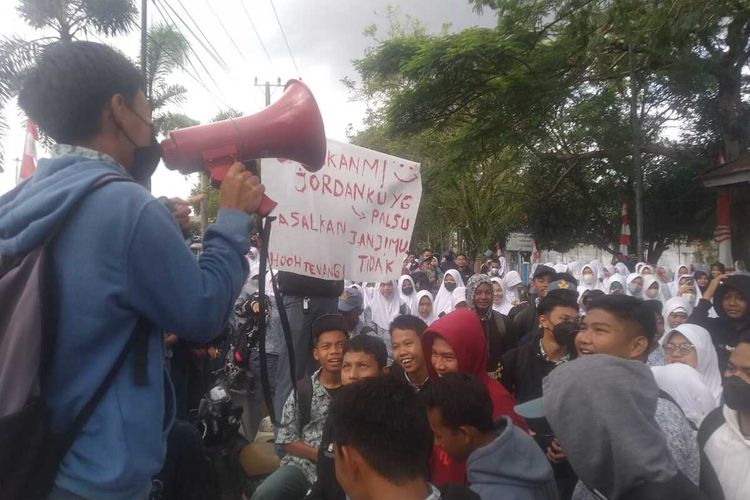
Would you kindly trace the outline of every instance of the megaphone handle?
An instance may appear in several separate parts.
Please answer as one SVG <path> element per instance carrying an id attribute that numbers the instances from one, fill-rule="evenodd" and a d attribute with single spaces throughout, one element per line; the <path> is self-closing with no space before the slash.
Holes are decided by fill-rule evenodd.
<path id="1" fill-rule="evenodd" d="M 270 212 L 274 210 L 278 204 L 273 200 L 266 195 L 263 196 L 261 203 L 257 211 L 257 214 L 263 217 L 265 217 L 270 214 Z"/>

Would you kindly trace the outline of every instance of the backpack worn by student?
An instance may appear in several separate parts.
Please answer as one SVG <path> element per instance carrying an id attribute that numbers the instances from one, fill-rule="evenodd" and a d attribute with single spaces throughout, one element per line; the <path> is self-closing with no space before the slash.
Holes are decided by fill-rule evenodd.
<path id="1" fill-rule="evenodd" d="M 43 386 L 44 370 L 49 366 L 55 341 L 56 315 L 53 251 L 53 243 L 66 221 L 74 211 L 75 207 L 42 243 L 25 254 L 16 256 L 0 256 L 0 499 L 16 499 L 35 500 L 45 498 L 53 486 L 60 463 L 111 384 L 131 350 L 135 350 L 136 368 L 136 383 L 143 386 L 146 382 L 147 326 L 143 320 L 139 321 L 129 341 L 99 386 L 64 433 L 58 435 L 51 430 Z M 110 182 L 133 181 L 126 177 L 112 174 L 103 177 L 90 188 L 87 195 Z"/>

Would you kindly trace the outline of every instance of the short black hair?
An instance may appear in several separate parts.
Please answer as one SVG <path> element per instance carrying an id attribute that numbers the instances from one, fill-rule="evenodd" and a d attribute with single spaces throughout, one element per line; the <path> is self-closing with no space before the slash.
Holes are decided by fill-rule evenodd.
<path id="1" fill-rule="evenodd" d="M 563 291 L 567 293 L 549 293 L 539 301 L 539 305 L 537 307 L 537 315 L 545 315 L 549 313 L 557 307 L 568 307 L 573 308 L 577 311 L 580 309 L 575 294 Z"/>
<path id="2" fill-rule="evenodd" d="M 47 46 L 34 67 L 27 74 L 18 98 L 19 106 L 46 134 L 58 143 L 75 144 L 92 138 L 101 128 L 101 113 L 114 94 L 121 94 L 130 105 L 138 92 L 145 89 L 143 74 L 123 54 L 104 44 L 85 41 L 57 42 Z"/>
<path id="3" fill-rule="evenodd" d="M 716 261 L 717 262 L 712 263 L 709 269 L 716 267 L 720 270 L 721 273 L 725 273 L 726 272 L 726 268 L 724 264 L 720 262 Z"/>
<path id="4" fill-rule="evenodd" d="M 456 258 L 463 256 L 463 257 L 468 259 L 467 255 L 465 253 L 461 252 L 455 255 L 455 259 Z"/>
<path id="5" fill-rule="evenodd" d="M 347 325 L 344 317 L 340 314 L 326 314 L 317 318 L 312 324 L 312 331 L 313 345 L 316 345 L 322 333 L 332 331 L 341 331 L 348 337 L 349 334 Z"/>
<path id="6" fill-rule="evenodd" d="M 645 300 L 644 303 L 654 314 L 658 315 L 662 315 L 663 313 L 663 304 L 661 301 L 657 300 Z"/>
<path id="7" fill-rule="evenodd" d="M 493 405 L 486 387 L 474 375 L 462 373 L 449 373 L 436 379 L 430 383 L 422 394 L 428 409 L 438 409 L 446 426 L 455 430 L 462 426 L 472 426 L 484 433 L 492 431 L 493 427 Z"/>
<path id="8" fill-rule="evenodd" d="M 389 327 L 389 334 L 393 333 L 394 329 L 410 330 L 414 331 L 420 338 L 428 326 L 421 318 L 413 315 L 398 315 L 391 323 Z"/>
<path id="9" fill-rule="evenodd" d="M 737 339 L 736 345 L 737 344 L 743 343 L 750 344 L 750 330 L 745 330 L 740 333 Z"/>
<path id="10" fill-rule="evenodd" d="M 344 355 L 348 352 L 361 352 L 373 356 L 377 363 L 380 369 L 384 368 L 387 364 L 387 350 L 383 341 L 379 338 L 366 334 L 361 334 L 348 339 L 344 345 L 343 354 Z"/>
<path id="11" fill-rule="evenodd" d="M 392 483 L 399 485 L 417 478 L 427 479 L 428 462 L 432 451 L 432 435 L 427 418 L 426 409 L 422 400 L 402 378 L 390 377 L 377 377 L 360 381 L 339 389 L 330 406 L 330 418 L 333 431 L 333 440 L 338 447 L 349 446 L 355 448 L 375 471 Z"/>
<path id="12" fill-rule="evenodd" d="M 588 313 L 599 308 L 615 316 L 622 321 L 629 324 L 632 328 L 627 328 L 627 331 L 631 332 L 632 336 L 643 336 L 647 338 L 649 342 L 649 350 L 654 347 L 657 326 L 655 315 L 651 306 L 647 305 L 644 301 L 631 296 L 621 295 L 605 295 L 594 299 L 589 306 Z"/>
<path id="13" fill-rule="evenodd" d="M 423 248 L 422 253 L 427 252 L 433 253 L 431 252 L 433 251 L 429 248 Z"/>

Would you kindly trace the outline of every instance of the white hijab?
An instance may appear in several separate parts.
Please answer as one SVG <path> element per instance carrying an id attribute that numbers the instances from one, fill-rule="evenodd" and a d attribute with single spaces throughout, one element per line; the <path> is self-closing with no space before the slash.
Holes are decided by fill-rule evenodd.
<path id="1" fill-rule="evenodd" d="M 625 291 L 626 295 L 633 296 L 637 298 L 643 298 L 643 288 L 640 293 L 636 294 L 631 293 L 629 286 L 637 278 L 641 278 L 643 281 L 643 277 L 637 273 L 630 273 L 626 279 L 626 284 Z"/>
<path id="2" fill-rule="evenodd" d="M 462 278 L 459 272 L 455 269 L 451 269 L 446 271 L 437 294 L 434 301 L 434 314 L 439 317 L 444 311 L 446 314 L 453 311 L 452 298 L 452 293 L 445 288 L 445 276 L 452 276 L 456 284 L 456 288 L 465 286 Z"/>
<path id="3" fill-rule="evenodd" d="M 703 381 L 698 371 L 687 365 L 680 363 L 673 363 L 665 366 L 651 367 L 658 387 L 671 396 L 683 411 L 688 419 L 693 422 L 696 427 L 700 426 L 706 415 L 716 408 L 717 404 L 711 392 Z"/>
<path id="4" fill-rule="evenodd" d="M 598 260 L 595 259 L 590 262 L 590 265 L 593 269 L 599 283 L 605 278 L 604 275 L 604 267 L 602 263 Z"/>
<path id="5" fill-rule="evenodd" d="M 398 285 L 398 292 L 401 302 L 406 305 L 410 313 L 413 315 L 417 313 L 418 304 L 415 284 L 412 278 L 408 275 L 403 275 L 399 278 Z M 405 295 L 402 291 L 402 287 L 405 281 L 409 281 L 411 284 L 414 290 L 411 295 Z"/>
<path id="6" fill-rule="evenodd" d="M 657 300 L 663 303 L 666 301 L 663 292 L 661 285 L 658 279 L 654 274 L 642 276 L 644 282 L 642 295 L 644 300 Z M 647 294 L 650 287 L 656 283 L 656 295 L 652 297 Z"/>
<path id="7" fill-rule="evenodd" d="M 421 319 L 429 326 L 437 319 L 434 308 L 434 302 L 433 297 L 430 291 L 426 290 L 422 290 L 416 294 L 417 304 L 417 310 L 412 313 Z M 422 316 L 419 311 L 418 307 L 420 302 L 423 297 L 427 297 L 433 306 L 431 313 L 426 317 Z"/>
<path id="8" fill-rule="evenodd" d="M 686 313 L 688 317 L 692 314 L 693 308 L 691 304 L 685 299 L 681 297 L 672 297 L 665 302 L 662 312 L 663 314 L 665 329 L 666 333 L 670 331 L 668 318 L 670 314 L 678 309 L 683 309 Z"/>
<path id="9" fill-rule="evenodd" d="M 457 287 L 452 293 L 452 310 L 455 310 L 458 304 L 462 302 L 467 302 L 466 291 L 466 287 Z"/>
<path id="10" fill-rule="evenodd" d="M 721 403 L 722 387 L 722 379 L 719 370 L 718 357 L 709 332 L 701 326 L 686 323 L 674 329 L 670 330 L 659 340 L 662 347 L 666 344 L 675 332 L 682 334 L 691 343 L 695 346 L 697 361 L 697 370 L 700 375 L 703 382 L 711 393 L 717 406 Z"/>
<path id="11" fill-rule="evenodd" d="M 507 316 L 513 306 L 511 302 L 508 298 L 508 293 L 504 282 L 501 278 L 494 277 L 490 279 L 492 283 L 497 283 L 501 288 L 503 292 L 503 298 L 499 304 L 495 304 L 493 299 L 493 304 L 492 309 L 502 314 Z M 493 289 L 493 296 L 494 294 L 494 287 Z"/>
<path id="12" fill-rule="evenodd" d="M 698 285 L 693 275 L 691 274 L 683 274 L 678 277 L 672 284 L 671 288 L 671 292 L 673 297 L 680 297 L 679 293 L 680 281 L 684 279 L 691 281 L 693 285 L 695 293 L 695 298 L 690 302 L 693 307 L 697 306 L 702 296 Z"/>
<path id="13" fill-rule="evenodd" d="M 388 330 L 391 322 L 399 315 L 401 302 L 398 291 L 394 289 L 390 299 L 386 299 L 380 292 L 380 287 L 381 283 L 376 283 L 369 305 L 370 308 L 372 321 L 379 327 L 383 329 Z"/>
<path id="14" fill-rule="evenodd" d="M 505 296 L 511 304 L 520 302 L 519 290 L 518 286 L 523 284 L 521 277 L 517 271 L 509 271 L 505 276 L 503 280 L 505 287 L 506 294 Z"/>
<path id="15" fill-rule="evenodd" d="M 585 291 L 593 290 L 602 290 L 601 282 L 599 280 L 596 267 L 590 264 L 587 264 L 581 267 L 580 274 L 576 276 L 579 281 L 578 291 L 581 296 Z M 583 275 L 586 270 L 590 270 L 594 277 L 594 281 L 592 284 L 588 284 L 584 283 L 583 279 Z"/>
<path id="16" fill-rule="evenodd" d="M 628 266 L 621 262 L 619 262 L 615 264 L 615 268 L 618 273 L 623 276 L 623 278 L 627 277 L 630 273 Z"/>
<path id="17" fill-rule="evenodd" d="M 616 273 L 611 276 L 605 280 L 604 285 L 604 290 L 603 290 L 606 294 L 611 295 L 611 285 L 615 282 L 619 282 L 623 290 L 623 294 L 627 294 L 626 282 L 625 281 L 626 277 L 618 273 Z"/>

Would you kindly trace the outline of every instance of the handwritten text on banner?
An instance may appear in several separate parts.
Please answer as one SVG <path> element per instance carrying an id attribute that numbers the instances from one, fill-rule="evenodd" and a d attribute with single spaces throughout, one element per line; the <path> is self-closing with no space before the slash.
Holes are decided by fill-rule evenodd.
<path id="1" fill-rule="evenodd" d="M 279 203 L 273 214 L 277 216 L 270 242 L 269 259 L 275 269 L 326 279 L 343 279 L 372 282 L 398 278 L 404 257 L 409 248 L 422 190 L 419 164 L 364 148 L 328 139 L 325 166 L 312 174 L 296 163 L 284 160 L 263 160 L 263 180 L 268 195 Z"/>

